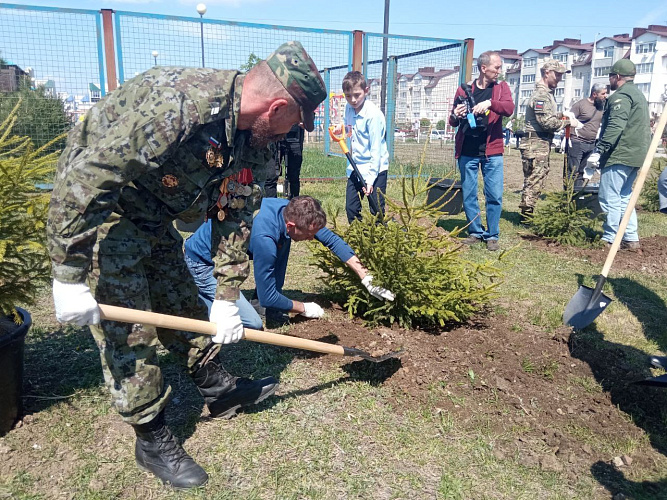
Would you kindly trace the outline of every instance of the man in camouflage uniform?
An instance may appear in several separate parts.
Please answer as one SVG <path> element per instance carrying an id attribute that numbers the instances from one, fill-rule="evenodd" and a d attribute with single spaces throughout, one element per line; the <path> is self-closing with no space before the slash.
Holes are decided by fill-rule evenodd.
<path id="1" fill-rule="evenodd" d="M 261 190 L 255 181 L 262 180 L 268 157 L 267 143 L 282 139 L 294 123 L 303 122 L 308 131 L 313 129 L 314 110 L 326 96 L 325 86 L 313 62 L 299 42 L 285 43 L 245 75 L 234 71 L 188 68 L 154 68 L 130 80 L 94 106 L 69 134 L 67 145 L 59 161 L 50 208 L 47 232 L 54 277 L 53 291 L 58 321 L 89 325 L 100 350 L 105 381 L 115 406 L 124 420 L 134 427 L 137 437 L 135 453 L 137 464 L 178 489 L 202 485 L 209 479 L 205 471 L 183 450 L 164 423 L 164 412 L 171 390 L 164 382 L 155 354 L 158 341 L 185 362 L 213 417 L 231 418 L 239 407 L 258 402 L 274 393 L 278 382 L 272 376 L 259 381 L 232 377 L 216 361 L 221 343 L 237 342 L 244 333 L 235 302 L 249 270 L 246 252 L 254 211 L 260 208 Z M 188 222 L 205 212 L 213 219 L 212 248 L 218 285 L 209 320 L 218 324 L 216 337 L 100 319 L 99 303 L 207 320 L 207 308 L 197 299 L 197 289 L 183 259 L 182 239 L 171 223 L 177 218 Z"/>
<path id="2" fill-rule="evenodd" d="M 544 188 L 549 171 L 549 156 L 554 133 L 569 125 L 569 119 L 562 120 L 562 113 L 558 112 L 553 93 L 565 73 L 570 73 L 562 63 L 553 59 L 547 59 L 541 68 L 541 80 L 537 82 L 526 110 L 525 123 L 526 135 L 519 148 L 521 152 L 524 176 L 524 183 L 521 202 L 519 206 L 522 216 L 522 222 L 528 222 L 533 212 L 536 202 Z"/>

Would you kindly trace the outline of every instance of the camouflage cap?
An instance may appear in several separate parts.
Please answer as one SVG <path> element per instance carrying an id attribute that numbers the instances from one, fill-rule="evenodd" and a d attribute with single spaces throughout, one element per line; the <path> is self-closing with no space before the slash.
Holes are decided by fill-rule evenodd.
<path id="1" fill-rule="evenodd" d="M 266 62 L 273 72 L 289 93 L 301 107 L 302 121 L 306 130 L 311 132 L 314 128 L 314 111 L 327 96 L 326 87 L 316 66 L 299 41 L 290 41 L 282 45 L 266 58 Z"/>
<path id="2" fill-rule="evenodd" d="M 571 70 L 567 70 L 566 66 L 561 62 L 555 59 L 547 59 L 542 66 L 542 70 L 547 71 L 553 70 L 554 71 L 561 74 L 566 73 L 571 73 Z"/>
<path id="3" fill-rule="evenodd" d="M 631 60 L 627 59 L 620 59 L 614 63 L 609 72 L 609 74 L 616 74 L 622 76 L 636 76 L 636 66 Z"/>

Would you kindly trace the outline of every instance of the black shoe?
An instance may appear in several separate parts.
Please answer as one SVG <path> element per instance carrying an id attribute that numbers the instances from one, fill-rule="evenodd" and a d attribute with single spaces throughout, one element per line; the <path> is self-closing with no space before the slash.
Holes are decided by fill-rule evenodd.
<path id="1" fill-rule="evenodd" d="M 164 484 L 169 485 L 176 489 L 188 489 L 204 485 L 208 480 L 208 475 L 184 450 L 164 423 L 164 414 L 160 413 L 155 419 L 146 424 L 133 425 L 137 438 L 135 449 L 135 457 L 138 467 L 157 476 Z"/>
<path id="2" fill-rule="evenodd" d="M 238 409 L 258 403 L 274 394 L 278 387 L 278 380 L 273 377 L 267 377 L 257 381 L 245 378 L 233 377 L 227 372 L 215 361 L 210 361 L 193 372 L 193 378 L 201 393 L 209 410 L 211 417 L 229 419 L 236 415 Z"/>
<path id="3" fill-rule="evenodd" d="M 532 222 L 533 214 L 533 210 L 535 210 L 531 207 L 526 207 L 528 208 L 521 208 L 521 216 L 520 223 L 523 225 L 530 225 Z"/>

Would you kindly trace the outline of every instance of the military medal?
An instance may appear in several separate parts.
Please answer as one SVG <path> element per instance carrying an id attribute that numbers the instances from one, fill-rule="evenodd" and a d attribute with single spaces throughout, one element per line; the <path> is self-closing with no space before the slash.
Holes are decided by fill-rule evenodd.
<path id="1" fill-rule="evenodd" d="M 220 222 L 224 221 L 226 217 L 225 211 L 222 209 L 220 209 L 217 213 L 217 217 Z"/>

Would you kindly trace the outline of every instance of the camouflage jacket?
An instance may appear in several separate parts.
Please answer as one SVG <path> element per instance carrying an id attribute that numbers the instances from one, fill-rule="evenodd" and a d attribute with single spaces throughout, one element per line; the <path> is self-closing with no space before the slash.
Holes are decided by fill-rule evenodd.
<path id="1" fill-rule="evenodd" d="M 198 68 L 163 68 L 152 69 L 127 82 L 95 105 L 69 134 L 66 147 L 59 159 L 49 213 L 47 236 L 54 277 L 63 282 L 83 282 L 90 267 L 98 229 L 112 214 L 129 219 L 143 234 L 156 235 L 168 229 L 174 219 L 192 220 L 216 204 L 221 179 L 246 167 L 252 168 L 254 177 L 262 178 L 268 158 L 268 150 L 255 150 L 249 146 L 250 132 L 236 130 L 244 76 L 237 72 Z M 211 168 L 205 158 L 210 145 L 209 138 L 219 141 L 226 160 L 219 168 Z M 238 249 L 229 249 L 233 256 L 223 256 L 225 245 L 220 245 L 216 256 L 228 264 L 244 259 Z M 226 227 L 217 234 L 228 234 L 235 229 Z M 232 276 L 231 281 L 235 286 L 241 283 Z"/>
<path id="2" fill-rule="evenodd" d="M 525 130 L 531 132 L 536 132 L 541 135 L 544 135 L 544 139 L 550 141 L 554 133 L 563 128 L 564 122 L 560 119 L 561 115 L 557 110 L 557 106 L 553 96 L 553 92 L 540 80 L 535 86 L 535 88 L 529 100 L 525 116 Z"/>

